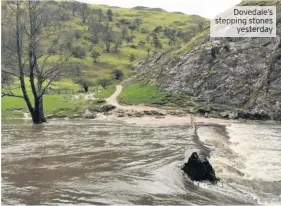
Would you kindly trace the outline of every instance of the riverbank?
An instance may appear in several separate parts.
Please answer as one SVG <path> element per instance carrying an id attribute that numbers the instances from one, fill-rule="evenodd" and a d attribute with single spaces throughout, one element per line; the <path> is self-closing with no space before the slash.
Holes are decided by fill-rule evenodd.
<path id="1" fill-rule="evenodd" d="M 95 94 L 95 93 L 73 95 L 72 97 L 68 99 L 61 96 L 60 100 L 68 104 L 62 105 L 62 108 L 56 108 L 60 105 L 55 101 L 53 103 L 54 106 L 53 111 L 47 110 L 46 116 L 49 120 L 54 119 L 63 119 L 67 120 L 72 119 L 90 119 L 112 121 L 121 121 L 132 124 L 139 124 L 143 125 L 147 124 L 160 125 L 187 125 L 194 124 L 198 125 L 205 124 L 223 124 L 223 125 L 242 121 L 232 119 L 214 118 L 210 117 L 206 118 L 202 115 L 189 114 L 176 108 L 159 108 L 141 104 L 135 105 L 122 105 L 118 102 L 118 98 L 121 93 L 123 88 L 121 85 L 117 85 L 115 91 L 111 87 L 107 90 L 102 91 L 102 93 Z M 13 116 L 9 119 L 31 119 L 27 112 L 28 111 L 17 110 L 18 116 Z M 108 97 L 104 100 L 96 97 Z M 50 96 L 46 97 L 50 99 Z"/>

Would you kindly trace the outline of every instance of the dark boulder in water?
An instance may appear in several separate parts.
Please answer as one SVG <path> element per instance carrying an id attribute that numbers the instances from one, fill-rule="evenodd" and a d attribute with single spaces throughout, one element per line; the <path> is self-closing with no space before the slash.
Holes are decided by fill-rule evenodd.
<path id="1" fill-rule="evenodd" d="M 213 168 L 205 156 L 200 155 L 200 156 L 195 152 L 193 152 L 189 159 L 187 163 L 185 163 L 182 169 L 192 181 L 208 181 L 214 184 L 218 182 L 219 180 L 220 179 L 216 178 L 215 172 Z"/>

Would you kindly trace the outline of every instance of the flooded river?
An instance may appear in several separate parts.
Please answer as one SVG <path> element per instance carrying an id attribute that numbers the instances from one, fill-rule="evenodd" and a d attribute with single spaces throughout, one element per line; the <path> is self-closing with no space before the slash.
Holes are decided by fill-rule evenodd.
<path id="1" fill-rule="evenodd" d="M 52 121 L 46 124 L 34 126 L 28 121 L 20 122 L 2 122 L 2 204 L 112 204 L 137 204 L 141 205 L 160 204 L 170 205 L 175 204 L 182 204 L 186 205 L 199 204 L 281 204 L 281 124 L 250 124 L 234 123 L 223 126 L 209 125 L 201 126 L 196 134 L 189 126 L 160 126 L 127 124 L 122 122 L 84 121 Z M 211 185 L 204 183 L 197 184 L 190 181 L 179 168 L 193 151 L 200 151 L 210 156 L 210 161 L 222 182 L 217 185 Z"/>

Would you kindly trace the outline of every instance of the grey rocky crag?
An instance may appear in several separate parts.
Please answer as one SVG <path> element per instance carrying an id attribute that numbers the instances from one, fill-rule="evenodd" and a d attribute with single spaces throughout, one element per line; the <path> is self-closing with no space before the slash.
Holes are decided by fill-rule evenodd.
<path id="1" fill-rule="evenodd" d="M 174 51 L 159 53 L 147 61 L 143 61 L 135 66 L 136 75 L 131 77 L 127 82 L 142 81 L 157 82 L 160 88 L 167 91 L 176 92 L 182 92 L 193 97 L 199 102 L 208 103 L 211 108 L 215 108 L 220 113 L 221 117 L 233 118 L 258 119 L 265 119 L 281 120 L 281 8 L 281 1 L 274 1 L 272 4 L 277 6 L 277 38 L 210 38 L 207 31 L 205 36 L 188 45 L 183 51 L 177 52 Z"/>

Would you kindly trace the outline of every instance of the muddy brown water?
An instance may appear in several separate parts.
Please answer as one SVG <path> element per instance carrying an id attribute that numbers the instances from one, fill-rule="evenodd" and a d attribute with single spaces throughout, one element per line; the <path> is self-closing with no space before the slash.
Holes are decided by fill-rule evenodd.
<path id="1" fill-rule="evenodd" d="M 177 204 L 189 205 L 194 204 L 281 204 L 281 124 L 254 123 L 248 124 L 235 123 L 223 126 L 213 125 L 207 125 L 199 127 L 197 135 L 188 125 L 178 126 L 144 125 L 128 124 L 116 121 L 54 121 L 47 124 L 34 126 L 30 121 L 18 121 L 2 122 L 2 204 L 127 204 L 137 204 L 141 205 L 160 204 L 168 205 Z M 196 183 L 189 181 L 179 168 L 193 151 L 203 152 L 210 157 L 210 161 L 222 181 L 217 185 L 212 185 L 205 183 Z"/>

